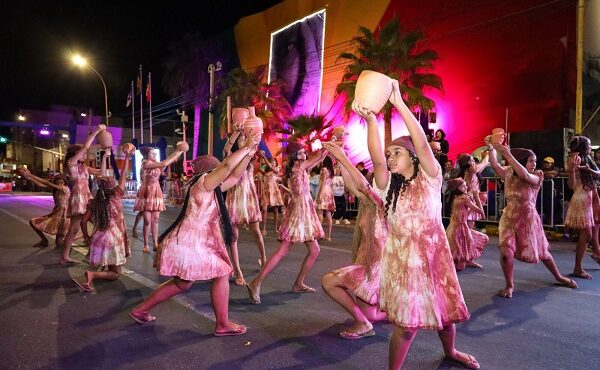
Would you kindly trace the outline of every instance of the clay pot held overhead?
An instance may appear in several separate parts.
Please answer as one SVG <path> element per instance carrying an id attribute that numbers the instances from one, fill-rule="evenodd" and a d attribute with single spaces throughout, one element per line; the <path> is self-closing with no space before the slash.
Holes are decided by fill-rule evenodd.
<path id="1" fill-rule="evenodd" d="M 263 131 L 263 123 L 261 119 L 255 115 L 255 107 L 248 107 L 249 115 L 244 121 L 244 131 L 247 137 L 251 134 L 259 132 L 262 133 Z"/>
<path id="2" fill-rule="evenodd" d="M 135 151 L 135 146 L 131 143 L 127 143 L 123 145 L 121 149 L 123 154 L 128 155 L 132 155 Z"/>
<path id="3" fill-rule="evenodd" d="M 113 138 L 111 133 L 106 130 L 102 130 L 96 137 L 97 141 L 100 146 L 104 149 L 111 148 L 113 145 Z"/>
<path id="4" fill-rule="evenodd" d="M 243 124 L 245 120 L 249 115 L 249 111 L 247 108 L 243 108 L 237 107 L 239 108 L 233 108 L 231 114 L 232 118 L 232 122 L 234 126 L 238 126 Z"/>
<path id="5" fill-rule="evenodd" d="M 391 78 L 381 73 L 369 70 L 364 70 L 361 73 L 357 81 L 355 91 L 355 100 L 359 101 L 362 107 L 366 108 L 374 113 L 378 113 L 388 101 L 392 92 L 393 87 Z"/>
<path id="6" fill-rule="evenodd" d="M 503 144 L 506 135 L 504 129 L 500 128 L 496 128 L 492 130 L 491 141 L 492 144 L 497 145 Z"/>
<path id="7" fill-rule="evenodd" d="M 184 141 L 180 141 L 176 143 L 177 150 L 184 152 L 187 152 L 189 149 L 189 145 Z"/>

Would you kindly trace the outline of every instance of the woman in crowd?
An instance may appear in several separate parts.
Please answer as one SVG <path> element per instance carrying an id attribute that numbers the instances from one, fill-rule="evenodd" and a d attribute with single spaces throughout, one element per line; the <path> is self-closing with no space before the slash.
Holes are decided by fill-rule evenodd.
<path id="1" fill-rule="evenodd" d="M 315 203 L 315 207 L 320 214 L 321 212 L 327 224 L 326 240 L 331 242 L 332 220 L 332 214 L 335 210 L 335 204 L 333 194 L 332 182 L 334 174 L 333 163 L 330 157 L 325 157 L 321 166 L 319 188 Z"/>
<path id="2" fill-rule="evenodd" d="M 270 160 L 265 157 L 263 152 L 259 152 L 266 167 L 264 171 L 265 172 L 263 184 L 262 198 L 263 218 L 263 235 L 267 235 L 266 225 L 268 208 L 271 207 L 274 213 L 275 229 L 277 233 L 279 226 L 279 211 L 284 204 L 282 195 L 279 188 L 280 174 L 280 168 L 276 158 L 271 158 Z"/>

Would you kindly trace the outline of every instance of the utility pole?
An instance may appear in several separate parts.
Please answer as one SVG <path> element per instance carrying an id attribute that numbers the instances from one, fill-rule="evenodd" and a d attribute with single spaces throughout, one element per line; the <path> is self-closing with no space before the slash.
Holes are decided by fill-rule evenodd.
<path id="1" fill-rule="evenodd" d="M 584 27 L 585 5 L 585 0 L 578 0 L 577 11 L 577 54 L 576 67 L 577 71 L 576 94 L 576 105 L 575 128 L 575 134 L 581 134 L 582 130 L 582 101 L 583 97 L 582 90 L 583 57 L 583 51 L 584 43 L 583 45 Z"/>
<path id="2" fill-rule="evenodd" d="M 183 141 L 186 142 L 186 125 L 188 121 L 188 116 L 187 116 L 185 111 L 181 111 L 178 109 L 176 109 L 176 113 L 180 116 L 181 116 L 182 129 L 183 133 Z M 187 152 L 183 152 L 183 172 L 186 173 L 188 169 Z"/>
<path id="3" fill-rule="evenodd" d="M 210 75 L 209 98 L 209 112 L 208 135 L 208 149 L 207 151 L 209 155 L 213 155 L 213 122 L 213 112 L 214 108 L 213 104 L 214 100 L 214 77 L 215 71 L 219 71 L 223 68 L 221 62 L 217 61 L 216 66 L 213 64 L 208 65 L 208 72 Z"/>

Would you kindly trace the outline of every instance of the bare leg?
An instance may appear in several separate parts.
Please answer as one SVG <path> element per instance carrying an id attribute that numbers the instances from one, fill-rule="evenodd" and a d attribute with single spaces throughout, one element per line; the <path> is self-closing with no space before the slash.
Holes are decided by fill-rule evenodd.
<path id="1" fill-rule="evenodd" d="M 152 221 L 152 212 L 150 211 L 144 211 L 143 214 L 144 221 L 143 226 L 143 245 L 144 243 L 143 251 L 144 253 L 148 253 L 150 252 L 149 248 L 149 244 L 148 240 L 150 236 L 151 227 Z"/>
<path id="2" fill-rule="evenodd" d="M 289 248 L 294 242 L 282 241 L 279 248 L 271 257 L 269 257 L 263 266 L 258 276 L 254 279 L 248 284 L 248 289 L 252 291 L 257 299 L 258 297 L 258 302 L 260 302 L 260 292 L 261 286 L 263 282 L 271 271 L 277 266 L 280 261 L 289 251 Z"/>
<path id="3" fill-rule="evenodd" d="M 86 211 L 82 217 L 80 222 L 80 226 L 86 247 L 90 246 L 89 245 L 89 241 L 90 237 L 88 231 L 87 226 L 92 216 L 92 211 L 88 208 L 87 207 Z"/>
<path id="4" fill-rule="evenodd" d="M 553 275 L 556 280 L 561 284 L 571 288 L 577 288 L 577 284 L 571 279 L 562 275 L 559 271 L 551 254 L 549 254 L 549 258 L 542 260 L 543 263 L 546 267 Z"/>
<path id="5" fill-rule="evenodd" d="M 466 367 L 472 369 L 477 369 L 480 367 L 479 364 L 473 356 L 456 350 L 455 347 L 455 342 L 456 330 L 454 324 L 451 324 L 444 327 L 443 330 L 438 331 L 438 334 L 443 346 L 444 352 L 447 357 L 455 361 L 460 363 Z"/>
<path id="6" fill-rule="evenodd" d="M 236 274 L 235 283 L 236 285 L 241 286 L 245 285 L 246 283 L 243 276 L 240 265 L 239 260 L 238 244 L 239 232 L 238 225 L 232 224 L 232 231 L 233 231 L 231 248 L 232 260 L 235 276 Z"/>
<path id="7" fill-rule="evenodd" d="M 70 252 L 75 236 L 79 230 L 80 226 L 80 222 L 83 215 L 79 215 L 71 217 L 69 228 L 64 240 L 63 252 L 59 263 L 63 264 L 69 262 L 77 262 L 69 257 Z"/>
<path id="8" fill-rule="evenodd" d="M 268 207 L 264 206 L 266 207 L 263 207 L 263 228 L 262 232 L 266 237 L 267 233 L 266 229 L 267 219 L 268 211 Z"/>
<path id="9" fill-rule="evenodd" d="M 137 228 L 138 225 L 141 220 L 142 220 L 144 212 L 142 211 L 138 211 L 140 212 L 137 212 L 134 222 L 132 230 L 132 235 L 135 239 L 136 238 L 138 237 Z"/>
<path id="10" fill-rule="evenodd" d="M 63 234 L 57 234 L 55 240 L 56 248 L 60 248 L 64 247 L 64 239 L 65 235 Z"/>
<path id="11" fill-rule="evenodd" d="M 34 247 L 47 247 L 48 245 L 48 240 L 43 232 L 35 227 L 31 221 L 29 221 L 29 224 L 30 226 L 36 233 L 40 238 L 41 239 L 39 243 L 34 244 Z M 57 240 L 58 242 L 58 237 Z"/>
<path id="12" fill-rule="evenodd" d="M 308 252 L 303 261 L 301 268 L 292 288 L 292 290 L 301 291 L 315 291 L 314 288 L 305 285 L 304 281 L 319 255 L 320 251 L 320 247 L 317 241 L 313 239 L 313 241 L 304 242 L 308 249 Z"/>
<path id="13" fill-rule="evenodd" d="M 333 224 L 332 217 L 332 215 L 330 211 L 324 211 L 325 218 L 327 223 L 327 240 L 330 241 L 331 241 L 332 224 Z"/>
<path id="14" fill-rule="evenodd" d="M 131 311 L 134 315 L 139 314 L 147 314 L 155 306 L 190 288 L 193 282 L 192 281 L 182 280 L 178 277 L 176 277 L 162 284 L 155 290 L 154 290 L 150 296 Z"/>
<path id="15" fill-rule="evenodd" d="M 513 275 L 514 255 L 513 251 L 505 247 L 501 247 L 500 250 L 501 253 L 500 258 L 500 262 L 505 279 L 505 288 L 499 291 L 498 295 L 505 298 L 511 298 L 514 288 Z"/>
<path id="16" fill-rule="evenodd" d="M 371 323 L 387 320 L 387 312 L 381 311 L 377 305 L 372 305 L 364 301 L 358 297 L 356 297 L 356 302 L 365 316 Z"/>
<path id="17" fill-rule="evenodd" d="M 332 299 L 350 314 L 354 319 L 354 323 L 343 332 L 350 332 L 359 335 L 370 331 L 374 328 L 371 323 L 349 293 L 341 280 L 334 274 L 330 272 L 324 275 L 321 282 L 322 283 L 322 287 L 329 297 Z"/>
<path id="18" fill-rule="evenodd" d="M 582 266 L 583 257 L 585 256 L 586 249 L 591 239 L 591 227 L 586 229 L 579 229 L 579 239 L 576 246 L 576 255 L 575 264 L 573 272 L 573 275 L 586 279 L 591 279 L 591 275 L 584 270 Z"/>
<path id="19" fill-rule="evenodd" d="M 113 281 L 118 279 L 121 273 L 121 266 L 108 265 L 108 271 L 86 271 L 85 275 L 86 277 L 86 283 L 89 288 L 93 289 L 93 281 L 96 279 L 108 280 Z"/>
<path id="20" fill-rule="evenodd" d="M 260 264 L 261 266 L 265 264 L 266 260 L 266 255 L 264 241 L 262 234 L 260 233 L 259 224 L 258 222 L 249 225 L 250 229 L 250 230 L 254 235 L 259 251 L 260 257 Z"/>
<path id="21" fill-rule="evenodd" d="M 274 207 L 273 210 L 274 213 L 275 227 L 276 232 L 280 231 L 279 230 L 278 215 L 279 217 L 279 207 Z"/>
<path id="22" fill-rule="evenodd" d="M 417 330 L 406 329 L 396 326 L 394 326 L 390 341 L 389 352 L 389 370 L 400 370 L 405 360 L 408 351 L 417 332 Z"/>
<path id="23" fill-rule="evenodd" d="M 158 229 L 158 225 L 160 217 L 160 211 L 153 211 L 152 214 L 152 229 L 151 229 L 153 240 L 153 250 L 156 251 L 158 250 L 158 236 L 159 238 Z"/>
<path id="24" fill-rule="evenodd" d="M 211 299 L 214 312 L 216 317 L 215 334 L 218 335 L 238 335 L 246 332 L 246 327 L 230 321 L 228 316 L 229 296 L 229 288 L 228 275 L 223 275 L 225 276 L 218 277 L 213 280 L 211 288 Z"/>

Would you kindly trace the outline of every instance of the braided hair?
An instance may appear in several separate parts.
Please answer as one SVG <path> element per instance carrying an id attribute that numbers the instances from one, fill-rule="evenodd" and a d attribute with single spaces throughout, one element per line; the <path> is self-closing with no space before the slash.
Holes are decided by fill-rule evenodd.
<path id="1" fill-rule="evenodd" d="M 285 174 L 287 178 L 291 178 L 292 174 L 292 171 L 296 162 L 297 162 L 297 152 L 294 152 L 290 157 L 289 155 L 288 160 L 286 168 Z"/>
<path id="2" fill-rule="evenodd" d="M 587 165 L 593 170 L 598 171 L 598 167 L 591 156 L 587 152 L 590 145 L 590 139 L 584 136 L 579 135 L 574 137 L 569 144 L 569 149 L 573 152 L 578 152 L 581 159 L 581 165 Z M 590 173 L 583 171 L 579 171 L 579 173 L 584 189 L 593 190 L 600 185 L 600 181 L 594 177 Z"/>
<path id="3" fill-rule="evenodd" d="M 221 216 L 221 222 L 225 244 L 231 248 L 233 231 L 230 218 L 226 206 L 220 186 L 217 186 L 214 190 Z M 188 187 L 183 204 L 183 206 L 177 218 L 158 238 L 159 243 L 161 243 L 167 235 L 180 225 L 184 218 L 189 204 L 190 195 L 190 191 L 193 185 L 205 174 L 212 172 L 210 171 L 205 172 L 205 173 L 194 175 L 188 183 Z"/>
<path id="4" fill-rule="evenodd" d="M 332 159 L 328 156 L 326 156 L 323 161 L 323 163 L 322 167 L 327 169 L 329 172 L 329 177 L 333 177 L 334 175 L 334 168 Z"/>
<path id="5" fill-rule="evenodd" d="M 414 170 L 413 174 L 410 178 L 406 179 L 403 175 L 399 174 L 391 173 L 390 183 L 386 198 L 385 213 L 387 216 L 391 203 L 392 207 L 392 211 L 395 212 L 398 198 L 402 197 L 407 188 L 410 184 L 412 180 L 416 178 L 419 170 L 419 161 L 415 154 L 410 151 L 408 151 L 410 157 L 414 166 Z"/>
<path id="6" fill-rule="evenodd" d="M 115 188 L 99 188 L 93 201 L 91 206 L 92 208 L 92 215 L 94 223 L 96 230 L 103 231 L 107 230 L 109 226 L 111 218 L 110 211 L 110 200 L 113 194 L 115 194 Z"/>

